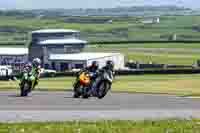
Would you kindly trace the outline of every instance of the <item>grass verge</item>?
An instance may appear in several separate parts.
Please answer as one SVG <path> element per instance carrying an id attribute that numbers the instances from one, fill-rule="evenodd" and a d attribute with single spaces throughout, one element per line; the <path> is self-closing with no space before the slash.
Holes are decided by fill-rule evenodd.
<path id="1" fill-rule="evenodd" d="M 198 74 L 181 74 L 179 75 L 141 75 L 121 76 L 117 76 L 113 83 L 112 90 L 112 91 L 119 92 L 124 92 L 145 93 L 149 93 L 168 94 L 173 94 L 182 96 L 191 95 L 200 96 L 200 85 L 199 83 L 200 79 L 200 75 Z M 38 86 L 37 85 L 36 90 L 38 89 L 43 90 L 70 90 L 72 89 L 72 85 L 75 79 L 74 77 L 61 77 L 59 78 L 51 78 L 41 79 Z M 0 81 L 0 89 L 17 89 L 18 85 L 17 82 L 11 81 Z"/>
<path id="2" fill-rule="evenodd" d="M 0 132 L 7 133 L 13 132 L 14 133 L 67 133 L 199 133 L 200 131 L 200 127 L 199 120 L 183 120 L 171 119 L 169 120 L 157 120 L 133 121 L 88 121 L 82 122 L 78 121 L 68 122 L 57 122 L 35 123 L 14 123 L 10 124 L 2 123 L 0 125 Z"/>

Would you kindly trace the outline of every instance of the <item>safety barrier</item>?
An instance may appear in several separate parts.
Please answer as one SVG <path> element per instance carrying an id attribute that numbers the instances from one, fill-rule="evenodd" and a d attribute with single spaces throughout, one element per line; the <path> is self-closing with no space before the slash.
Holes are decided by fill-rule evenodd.
<path id="1" fill-rule="evenodd" d="M 145 74 L 191 74 L 200 73 L 200 69 L 193 69 L 189 68 L 181 69 L 176 69 L 170 68 L 172 69 L 168 68 L 170 69 L 151 69 L 147 70 L 141 69 L 123 70 L 119 70 L 115 71 L 115 74 L 118 75 L 130 75 Z M 68 77 L 72 76 L 76 76 L 77 74 L 77 72 L 61 72 L 59 73 L 58 73 L 54 76 L 57 77 L 61 77 L 68 76 Z M 48 77 L 49 76 L 46 76 L 42 78 Z"/>
<path id="2" fill-rule="evenodd" d="M 117 76 L 118 75 L 129 75 L 144 74 L 195 74 L 200 73 L 200 69 L 189 69 L 185 68 L 187 69 L 166 69 L 168 70 L 163 69 L 157 70 L 159 69 L 155 70 L 157 69 L 153 70 L 123 70 L 117 71 L 115 72 Z"/>
<path id="3" fill-rule="evenodd" d="M 180 65 L 166 64 L 143 64 L 137 63 L 139 64 L 135 63 L 126 63 L 126 67 L 133 69 L 171 69 L 169 68 L 178 69 L 183 69 L 188 68 L 192 69 L 193 67 L 194 66 L 188 65 Z"/>
<path id="4" fill-rule="evenodd" d="M 12 78 L 11 76 L 0 76 L 0 80 L 8 80 Z"/>
<path id="5" fill-rule="evenodd" d="M 141 74 L 139 75 L 150 74 L 200 74 L 200 69 L 190 69 L 186 68 L 184 69 L 156 69 L 152 70 L 154 69 L 149 70 L 139 69 L 125 70 L 121 70 L 115 71 L 115 75 L 117 76 L 124 75 L 137 75 Z M 40 78 L 46 78 L 63 77 L 69 77 L 76 76 L 77 74 L 77 72 L 58 72 L 60 73 L 56 73 L 53 77 L 50 75 L 45 75 Z M 19 75 L 13 75 L 11 76 L 0 76 L 0 80 L 5 80 L 14 79 L 14 77 L 20 78 L 19 77 Z"/>

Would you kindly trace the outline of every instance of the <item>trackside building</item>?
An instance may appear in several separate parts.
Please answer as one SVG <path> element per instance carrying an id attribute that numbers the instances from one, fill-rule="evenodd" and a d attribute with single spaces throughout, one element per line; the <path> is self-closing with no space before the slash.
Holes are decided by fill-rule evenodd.
<path id="1" fill-rule="evenodd" d="M 80 32 L 75 30 L 65 29 L 45 29 L 43 30 L 39 30 L 31 32 L 29 36 L 30 38 L 28 42 L 28 48 L 0 48 L 0 66 L 11 66 L 13 71 L 21 71 L 26 63 L 31 60 L 35 58 L 40 58 L 42 62 L 42 67 L 46 69 L 51 69 L 59 71 L 65 71 L 73 69 L 80 69 L 84 67 L 89 66 L 94 61 L 98 61 L 101 67 L 105 66 L 107 60 L 112 60 L 115 64 L 115 69 L 119 69 L 124 68 L 124 55 L 117 53 L 99 53 L 93 52 L 95 53 L 89 52 L 87 53 L 83 51 L 88 42 L 80 39 Z"/>
<path id="2" fill-rule="evenodd" d="M 104 66 L 107 60 L 111 60 L 116 64 L 115 67 L 117 69 L 123 68 L 124 64 L 124 57 L 122 54 L 116 53 L 83 53 L 83 51 L 85 47 L 88 43 L 87 41 L 80 39 L 80 32 L 76 30 L 66 29 L 42 29 L 44 30 L 39 30 L 31 32 L 29 38 L 30 36 L 30 41 L 28 46 L 29 54 L 29 60 L 31 60 L 36 57 L 41 59 L 42 61 L 42 66 L 47 69 L 51 69 L 59 71 L 63 71 L 72 69 L 77 68 L 79 69 L 84 67 L 90 65 L 93 60 L 99 61 L 100 65 L 100 66 Z"/>
<path id="3" fill-rule="evenodd" d="M 33 31 L 30 36 L 31 37 L 30 41 L 31 40 L 28 47 L 29 49 L 29 60 L 31 60 L 34 58 L 39 57 L 42 61 L 43 68 L 44 67 L 50 69 L 55 69 L 57 70 L 56 64 L 54 62 L 50 62 L 49 60 L 49 56 L 52 54 L 63 54 L 80 53 L 87 43 L 88 42 L 80 39 L 79 40 L 80 35 L 79 37 L 80 32 L 75 30 L 65 29 L 43 29 L 45 30 L 41 30 Z"/>
<path id="4" fill-rule="evenodd" d="M 51 54 L 49 58 L 49 60 L 55 64 L 57 69 L 61 71 L 63 71 L 75 68 L 76 69 L 78 69 L 91 65 L 92 62 L 94 61 L 98 61 L 100 66 L 100 68 L 104 66 L 105 66 L 107 60 L 111 60 L 114 62 L 115 66 L 114 68 L 117 70 L 118 69 L 120 69 L 124 67 L 124 55 L 123 55 L 119 53 L 75 53 L 73 54 Z"/>

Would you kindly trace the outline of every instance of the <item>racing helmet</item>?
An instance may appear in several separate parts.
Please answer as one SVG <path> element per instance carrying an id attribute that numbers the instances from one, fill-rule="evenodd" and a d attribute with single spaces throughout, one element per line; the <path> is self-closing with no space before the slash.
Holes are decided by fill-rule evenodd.
<path id="1" fill-rule="evenodd" d="M 34 58 L 32 62 L 32 65 L 35 67 L 37 67 L 41 65 L 41 60 L 38 58 Z"/>
<path id="2" fill-rule="evenodd" d="M 106 67 L 109 69 L 113 70 L 114 68 L 114 62 L 110 60 L 106 61 Z"/>
<path id="3" fill-rule="evenodd" d="M 94 68 L 98 69 L 99 67 L 99 62 L 97 61 L 93 61 L 91 65 L 92 68 Z"/>

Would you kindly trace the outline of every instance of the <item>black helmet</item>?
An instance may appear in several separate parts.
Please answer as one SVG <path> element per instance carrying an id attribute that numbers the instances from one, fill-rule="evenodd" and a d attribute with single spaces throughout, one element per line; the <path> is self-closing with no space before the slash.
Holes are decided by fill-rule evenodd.
<path id="1" fill-rule="evenodd" d="M 29 62 L 25 64 L 24 67 L 25 72 L 26 70 L 29 71 L 31 70 L 32 66 L 31 62 Z"/>
<path id="2" fill-rule="evenodd" d="M 110 69 L 114 69 L 114 62 L 110 60 L 109 59 L 106 63 L 106 66 Z"/>
<path id="3" fill-rule="evenodd" d="M 98 70 L 99 64 L 97 61 L 93 61 L 91 65 L 93 67 L 97 68 Z"/>
<path id="4" fill-rule="evenodd" d="M 32 67 L 32 66 L 31 62 L 27 62 L 25 65 L 25 67 Z"/>

